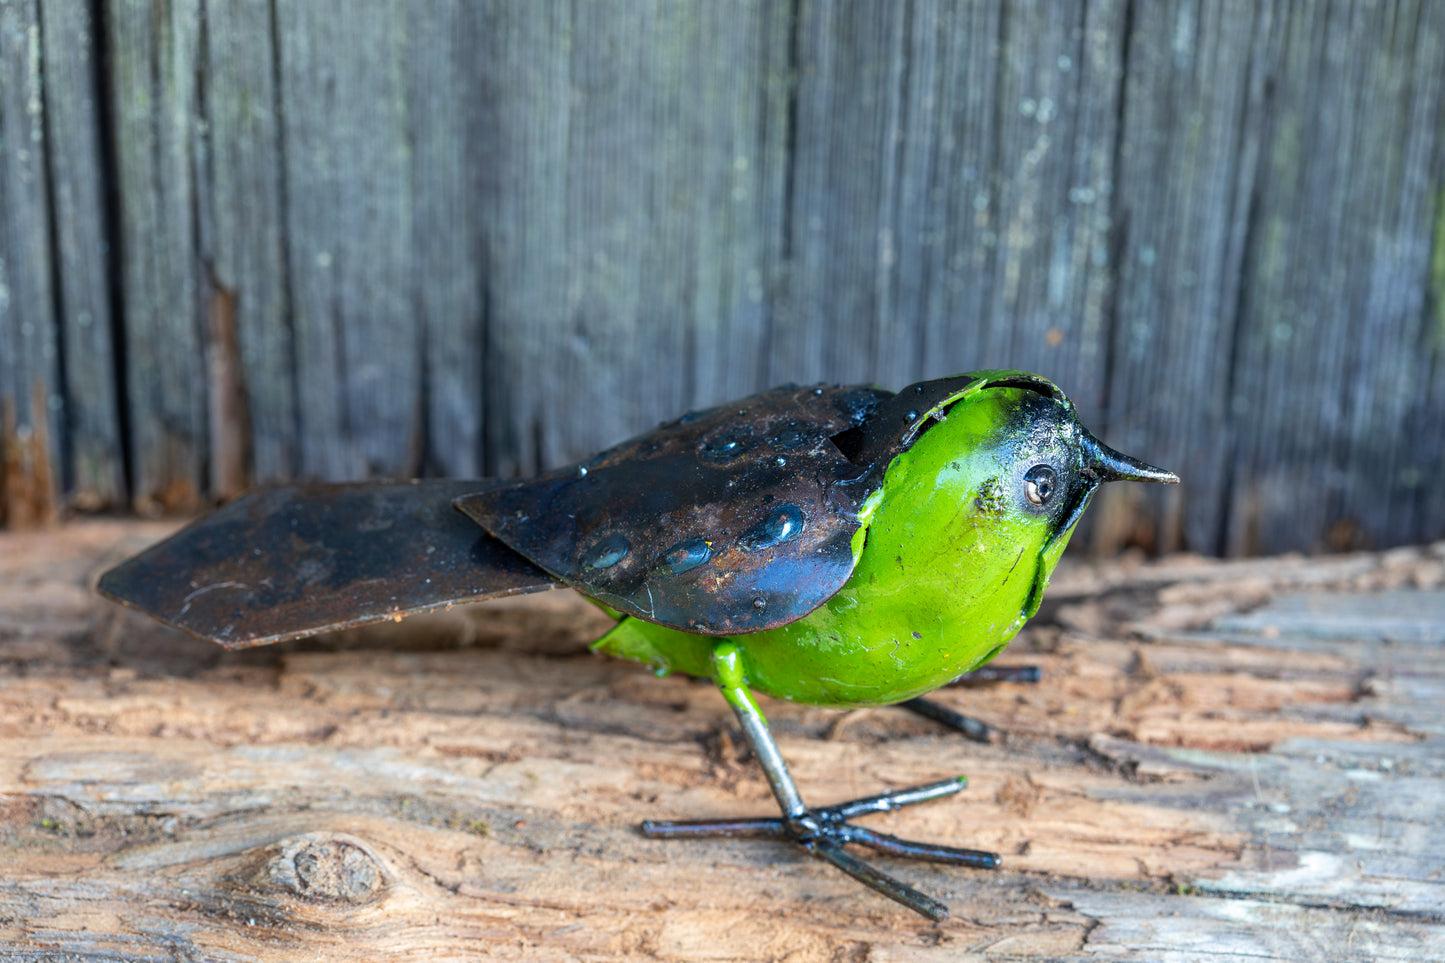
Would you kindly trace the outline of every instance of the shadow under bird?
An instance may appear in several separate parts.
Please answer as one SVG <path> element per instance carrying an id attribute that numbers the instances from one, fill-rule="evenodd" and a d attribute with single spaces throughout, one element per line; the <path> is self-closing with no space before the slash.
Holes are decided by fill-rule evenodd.
<path id="1" fill-rule="evenodd" d="M 582 463 L 519 482 L 439 480 L 288 487 L 250 493 L 103 575 L 100 592 L 176 627 L 234 650 L 469 602 L 568 586 L 604 606 L 618 622 L 593 648 L 654 667 L 712 679 L 733 710 L 781 808 L 778 818 L 643 823 L 643 832 L 654 837 L 753 836 L 790 840 L 879 892 L 936 921 L 947 917 L 947 907 L 844 850 L 853 843 L 887 855 L 987 868 L 999 865 L 993 853 L 906 841 L 856 825 L 852 818 L 956 793 L 966 785 L 961 777 L 827 807 L 805 805 L 751 693 L 820 706 L 853 707 L 901 703 L 937 718 L 941 708 L 918 697 L 988 663 L 1037 610 L 1049 576 L 1097 487 L 1111 480 L 1177 483 L 1176 476 L 1110 449 L 1083 427 L 1065 394 L 1043 377 L 1016 371 L 983 371 L 915 384 L 895 394 L 870 386 L 785 386 L 675 419 Z"/>

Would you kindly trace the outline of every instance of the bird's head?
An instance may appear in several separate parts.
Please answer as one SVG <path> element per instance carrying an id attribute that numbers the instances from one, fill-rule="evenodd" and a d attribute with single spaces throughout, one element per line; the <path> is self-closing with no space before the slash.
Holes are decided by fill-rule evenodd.
<path id="1" fill-rule="evenodd" d="M 1045 393 L 1024 388 L 1003 386 L 978 393 L 950 411 L 946 418 L 973 422 L 968 428 L 974 456 L 969 461 L 981 495 L 975 498 L 993 499 L 995 509 L 1031 527 L 1040 526 L 1050 543 L 1065 539 L 1074 528 L 1101 483 L 1115 481 L 1178 483 L 1178 476 L 1108 447 L 1079 422 L 1075 407 L 1060 393 Z"/>
<path id="2" fill-rule="evenodd" d="M 1011 611 L 1019 626 L 1036 611 L 1046 583 L 1071 534 L 1099 485 L 1113 480 L 1178 483 L 1177 475 L 1118 452 L 1103 443 L 1080 423 L 1075 407 L 1059 389 L 1043 378 L 1019 372 L 986 372 L 926 384 L 933 396 L 908 411 L 911 426 L 899 436 L 897 454 L 891 457 L 868 524 L 868 551 L 888 558 L 913 559 L 911 580 L 925 566 L 947 581 L 949 589 L 1001 600 L 999 612 Z M 924 563 L 918 551 L 935 552 L 940 564 Z M 944 392 L 933 386 L 953 384 Z"/>

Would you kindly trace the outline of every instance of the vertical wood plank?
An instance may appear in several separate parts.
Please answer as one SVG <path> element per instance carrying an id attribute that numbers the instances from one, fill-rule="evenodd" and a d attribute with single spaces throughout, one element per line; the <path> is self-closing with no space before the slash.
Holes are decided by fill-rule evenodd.
<path id="1" fill-rule="evenodd" d="M 727 6 L 642 0 L 607 6 L 366 0 L 346 8 L 291 0 L 103 0 L 101 17 L 61 0 L 6 0 L 0 112 L 0 386 L 28 425 L 29 385 L 41 372 L 59 472 L 77 505 L 98 506 L 123 495 L 126 439 L 138 506 L 186 508 L 247 474 L 256 481 L 373 475 L 523 473 L 585 455 L 669 415 L 785 380 L 872 380 L 891 386 L 981 365 L 1023 366 L 1056 378 L 1108 441 L 1181 471 L 1180 490 L 1109 490 L 1092 516 L 1096 549 L 1127 542 L 1234 552 L 1398 543 L 1445 534 L 1445 493 L 1430 482 L 1444 446 L 1445 144 L 1445 8 L 1420 0 L 1218 2 L 840 5 L 770 0 Z"/>
<path id="2" fill-rule="evenodd" d="M 24 478 L 5 479 L 6 470 L 0 466 L 0 482 L 13 491 L 30 488 L 38 474 L 50 477 L 59 470 L 59 444 L 33 434 L 41 426 L 58 422 L 61 384 L 58 329 L 50 225 L 50 189 L 47 174 L 40 12 L 36 0 L 8 0 L 0 4 L 0 211 L 5 212 L 0 220 L 0 397 L 14 430 L 8 444 L 17 451 L 1 452 L 13 472 L 24 472 Z M 16 502 L 29 503 L 31 495 L 14 495 Z M 36 458 L 49 461 L 43 470 L 33 462 Z M 55 411 L 34 410 L 37 402 Z"/>
<path id="3" fill-rule="evenodd" d="M 1406 506 L 1429 470 L 1423 458 L 1442 449 L 1442 418 L 1424 408 L 1431 370 L 1438 367 L 1439 342 L 1428 336 L 1425 290 L 1441 187 L 1445 7 L 1403 1 L 1397 4 L 1326 4 L 1312 11 L 1293 6 L 1285 12 L 1278 60 L 1267 65 L 1271 101 L 1266 119 L 1234 370 L 1235 478 L 1222 506 L 1228 525 L 1222 548 L 1233 554 L 1329 546 L 1331 530 L 1344 548 L 1356 541 L 1385 542 L 1422 537 Z M 1418 425 L 1419 434 L 1402 443 L 1397 426 Z"/>
<path id="4" fill-rule="evenodd" d="M 479 151 L 489 170 L 482 199 L 487 255 L 488 469 L 504 475 L 530 471 L 596 450 L 684 407 L 721 401 L 764 381 L 759 367 L 777 215 L 784 122 L 779 115 L 787 35 L 782 3 L 723 5 L 490 6 L 480 102 L 489 110 Z"/>
<path id="5" fill-rule="evenodd" d="M 252 478 L 262 484 L 295 478 L 299 464 L 295 365 L 288 267 L 285 257 L 285 152 L 281 129 L 281 104 L 276 82 L 277 56 L 270 0 L 208 3 L 205 9 L 204 82 L 201 103 L 205 127 L 205 159 L 197 186 L 201 220 L 200 253 L 217 308 L 228 305 L 233 312 L 238 358 L 222 359 L 240 368 L 247 414 L 242 425 L 223 418 L 227 432 L 250 431 L 239 441 L 250 453 Z M 212 346 L 212 351 L 227 351 L 225 344 Z"/>
<path id="6" fill-rule="evenodd" d="M 285 159 L 287 256 L 292 272 L 302 475 L 331 479 L 412 475 L 419 457 L 421 410 L 421 351 L 416 329 L 411 279 L 418 266 L 411 244 L 415 206 L 410 177 L 406 100 L 406 61 L 414 53 L 411 21 L 398 4 L 377 0 L 351 4 L 343 17 L 328 5 L 292 0 L 276 3 Z"/>
<path id="7" fill-rule="evenodd" d="M 1122 2 L 1072 7 L 1045 2 L 1006 9 L 1005 44 L 1000 52 L 1001 75 L 997 95 L 1000 145 L 994 173 L 993 202 L 998 206 L 992 303 L 985 306 L 983 354 L 1008 366 L 1051 373 L 1079 407 L 1084 421 L 1103 430 L 1099 415 L 1102 410 L 1113 273 L 1109 250 L 1117 188 L 1114 157 L 1121 106 L 1121 82 L 1126 7 Z"/>
<path id="8" fill-rule="evenodd" d="M 479 112 L 477 145 L 480 218 L 489 227 L 483 232 L 485 380 L 481 386 L 484 406 L 485 469 L 490 474 L 513 475 L 529 471 L 544 460 L 536 421 L 542 402 L 526 403 L 524 395 L 549 394 L 547 410 L 565 418 L 565 407 L 574 397 L 558 369 L 563 357 L 588 347 L 584 337 L 563 338 L 571 294 L 567 250 L 560 242 L 568 228 L 567 153 L 572 117 L 569 59 L 575 33 L 563 10 L 556 4 L 542 4 L 528 17 L 503 4 L 487 5 L 481 21 L 477 100 Z"/>
<path id="9" fill-rule="evenodd" d="M 1364 121 L 1355 147 L 1362 155 L 1352 174 L 1349 219 L 1341 228 L 1361 253 L 1355 275 L 1361 290 L 1350 299 L 1351 336 L 1346 344 L 1346 381 L 1358 386 L 1350 395 L 1344 479 L 1323 523 L 1339 518 L 1358 524 L 1361 536 L 1351 541 L 1379 546 L 1412 542 L 1445 525 L 1445 511 L 1428 516 L 1419 513 L 1420 494 L 1440 488 L 1431 482 L 1445 452 L 1445 405 L 1438 396 L 1445 353 L 1445 225 L 1445 11 L 1437 4 L 1414 0 L 1390 6 L 1375 5 L 1351 10 L 1350 42 L 1373 50 L 1360 78 L 1366 89 L 1359 102 Z M 1399 112 L 1379 110 L 1381 99 L 1399 105 Z M 1386 485 L 1383 499 L 1376 472 Z M 1345 254 L 1347 262 L 1355 262 L 1353 249 Z"/>
<path id="10" fill-rule="evenodd" d="M 456 477 L 477 477 L 483 474 L 485 357 L 485 288 L 482 223 L 478 201 L 486 160 L 476 152 L 478 117 L 486 111 L 479 83 L 486 46 L 485 11 L 470 3 L 415 0 L 404 7 L 415 34 L 406 69 L 408 139 L 413 146 L 408 177 L 415 205 L 411 244 L 417 264 L 413 282 L 414 327 L 423 343 L 424 438 L 421 468 L 427 473 Z"/>
<path id="11" fill-rule="evenodd" d="M 908 79 L 900 61 L 908 35 L 910 4 L 846 5 L 798 3 L 796 58 L 797 81 L 787 235 L 790 263 L 769 354 L 772 380 L 887 381 L 898 357 L 914 353 L 911 333 L 892 331 L 896 250 L 894 229 L 899 153 L 904 147 L 901 115 Z"/>
<path id="12" fill-rule="evenodd" d="M 198 68 L 201 28 L 199 0 L 178 0 L 160 5 L 140 0 L 113 0 L 106 8 L 110 101 L 114 124 L 121 293 L 124 303 L 127 414 L 129 419 L 134 503 L 142 510 L 194 510 L 205 488 L 207 388 L 203 326 L 204 304 L 196 270 L 196 119 L 199 113 Z"/>
<path id="13" fill-rule="evenodd" d="M 126 498 L 113 325 L 111 272 L 115 264 L 109 247 L 105 195 L 109 173 L 104 167 L 101 118 L 106 105 L 101 101 L 102 81 L 97 55 L 100 28 L 89 5 L 59 0 L 40 0 L 46 151 L 52 208 L 50 228 L 57 287 L 56 309 L 63 352 L 62 408 L 51 419 L 64 446 L 64 477 L 69 503 L 86 511 L 120 505 Z"/>
<path id="14" fill-rule="evenodd" d="M 790 266 L 786 313 L 793 324 L 778 332 L 774 358 L 809 377 L 869 379 L 896 386 L 915 379 L 979 367 L 1023 367 L 1047 372 L 1076 396 L 1087 417 L 1100 408 L 1107 322 L 1109 213 L 1124 5 L 1111 3 L 1085 8 L 1049 3 L 1002 8 L 980 5 L 957 11 L 929 2 L 853 8 L 806 3 L 802 7 Z"/>
<path id="15" fill-rule="evenodd" d="M 1107 422 L 1111 444 L 1168 465 L 1188 481 L 1177 492 L 1103 491 L 1099 506 L 1106 516 L 1167 515 L 1150 546 L 1215 551 L 1219 537 L 1219 508 L 1227 494 L 1233 456 L 1231 379 L 1239 306 L 1246 295 L 1246 235 L 1251 225 L 1270 65 L 1283 41 L 1282 14 L 1275 4 L 1234 3 L 1204 5 L 1181 3 L 1136 5 L 1129 39 L 1123 124 L 1117 175 L 1117 320 L 1110 345 L 1112 361 Z M 1099 525 L 1099 551 L 1113 551 L 1130 532 L 1121 525 Z"/>

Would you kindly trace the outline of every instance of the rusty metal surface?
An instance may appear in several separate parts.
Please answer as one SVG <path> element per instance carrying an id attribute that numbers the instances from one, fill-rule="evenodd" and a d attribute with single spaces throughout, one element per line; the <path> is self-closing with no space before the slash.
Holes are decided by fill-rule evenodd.
<path id="1" fill-rule="evenodd" d="M 497 484 L 489 481 L 428 480 L 401 484 L 375 483 L 291 487 L 255 492 L 188 526 L 170 538 L 104 574 L 98 586 L 103 594 L 192 634 L 235 650 L 489 598 L 553 588 L 553 578 L 484 532 L 451 505 L 458 496 Z"/>
<path id="2" fill-rule="evenodd" d="M 850 542 L 859 525 L 856 512 L 869 490 L 853 484 L 868 468 L 850 461 L 831 439 L 868 422 L 890 393 L 865 386 L 786 386 L 671 421 L 582 463 L 515 485 L 465 496 L 457 505 L 502 540 L 561 579 L 613 607 L 646 620 L 704 634 L 723 635 L 761 631 L 802 618 L 845 584 L 854 564 Z"/>

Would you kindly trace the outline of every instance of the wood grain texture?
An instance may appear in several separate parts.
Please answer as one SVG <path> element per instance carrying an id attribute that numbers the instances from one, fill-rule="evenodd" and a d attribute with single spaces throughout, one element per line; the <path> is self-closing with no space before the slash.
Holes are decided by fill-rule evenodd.
<path id="1" fill-rule="evenodd" d="M 1022 368 L 1056 371 L 1086 415 L 1096 421 L 1101 410 L 1108 209 L 1080 199 L 1106 195 L 1120 107 L 1118 92 L 1124 37 L 1123 4 L 1082 7 L 1041 3 L 996 9 L 983 5 L 956 16 L 935 4 L 848 7 L 805 3 L 801 9 L 797 130 L 789 240 L 796 255 L 786 301 L 798 322 L 779 334 L 778 362 L 806 378 L 875 378 L 892 385 L 946 373 L 966 357 L 1001 357 Z M 825 328 L 832 337 L 808 336 Z"/>
<path id="2" fill-rule="evenodd" d="M 50 255 L 50 196 L 41 75 L 40 12 L 36 0 L 0 4 L 0 146 L 0 282 L 0 401 L 8 442 L 0 441 L 0 466 L 9 462 L 13 469 L 0 471 L 0 515 L 14 515 L 22 526 L 30 519 L 29 505 L 39 476 L 59 470 L 58 448 L 51 439 L 41 442 L 38 461 L 33 450 L 37 423 L 47 422 L 52 399 L 60 398 L 60 336 Z"/>
<path id="3" fill-rule="evenodd" d="M 107 175 L 103 144 L 101 67 L 96 53 L 100 38 L 92 10 L 85 5 L 56 0 L 40 2 L 47 160 L 52 204 L 50 266 L 56 277 L 63 362 L 59 387 L 62 402 L 55 411 L 55 456 L 66 473 L 64 483 L 68 499 L 79 508 L 92 509 L 120 503 L 126 491 L 113 319 L 113 283 L 109 253 L 110 216 L 106 201 Z"/>
<path id="4" fill-rule="evenodd" d="M 1084 2 L 835 4 L 810 0 L 595 4 L 374 0 L 337 6 L 297 1 L 7 0 L 0 110 L 0 389 L 27 428 L 30 384 L 39 377 L 52 404 L 51 461 L 72 504 L 184 507 L 252 482 L 414 475 L 520 475 L 585 456 L 668 417 L 786 381 L 875 381 L 890 387 L 985 366 L 1035 369 L 1061 383 L 1102 438 L 1181 473 L 1181 489 L 1109 489 L 1078 541 L 1104 553 L 1128 544 L 1226 554 L 1391 545 L 1445 537 L 1445 489 L 1429 481 L 1445 454 L 1445 6 L 1418 0 Z"/>
<path id="5" fill-rule="evenodd" d="M 1246 266 L 1247 293 L 1240 309 L 1234 387 L 1264 418 L 1237 416 L 1233 484 L 1227 505 L 1228 549 L 1247 551 L 1258 545 L 1280 543 L 1288 526 L 1324 530 L 1337 515 L 1331 504 L 1355 503 L 1354 521 L 1364 530 L 1418 531 L 1412 503 L 1445 433 L 1437 409 L 1428 408 L 1427 387 L 1438 374 L 1441 329 L 1423 309 L 1427 291 L 1404 280 L 1428 270 L 1434 220 L 1445 214 L 1438 185 L 1433 205 L 1409 200 L 1412 183 L 1441 182 L 1442 146 L 1439 138 L 1445 107 L 1445 26 L 1430 3 L 1374 11 L 1333 4 L 1322 18 L 1289 6 L 1258 25 L 1272 51 L 1267 77 L 1271 117 L 1262 141 Z M 1301 471 L 1312 471 L 1324 451 L 1333 470 L 1322 478 L 1318 496 L 1283 520 L 1279 511 L 1296 500 L 1287 491 Z M 1412 81 L 1390 81 L 1403 94 L 1396 110 L 1385 110 L 1371 89 L 1395 64 L 1413 62 Z M 1297 390 L 1305 382 L 1336 384 L 1340 390 L 1315 394 Z M 1318 37 L 1315 43 L 1290 42 L 1300 37 Z"/>
<path id="6" fill-rule="evenodd" d="M 474 959 L 1243 961 L 1445 960 L 1445 719 L 1439 649 L 1445 642 L 1445 545 L 1383 554 L 1218 563 L 1192 557 L 1064 565 L 1040 616 L 1003 659 L 1043 666 L 1043 683 L 948 689 L 938 697 L 1008 730 L 1004 745 L 978 746 L 892 708 L 841 713 L 770 702 L 764 707 L 807 799 L 835 800 L 966 771 L 970 788 L 956 798 L 869 821 L 899 834 L 997 848 L 1006 862 L 997 874 L 890 862 L 887 867 L 946 899 L 954 918 L 929 925 L 817 862 L 769 843 L 653 841 L 635 832 L 639 818 L 765 814 L 773 803 L 713 687 L 588 655 L 583 647 L 607 619 L 567 593 L 548 594 L 327 640 L 225 654 L 101 603 L 88 589 L 98 570 L 170 530 L 166 524 L 86 523 L 45 535 L 0 535 L 0 904 L 0 956 L 21 962 L 73 957 L 112 960 Z"/>
<path id="7" fill-rule="evenodd" d="M 486 101 L 479 153 L 488 167 L 480 199 L 486 258 L 487 336 L 486 408 L 489 473 L 525 473 L 604 446 L 680 411 L 741 396 L 789 374 L 767 368 L 769 309 L 784 262 L 780 224 L 787 166 L 789 12 L 787 4 L 766 1 L 727 5 L 647 3 L 608 7 L 544 5 L 545 14 L 504 3 L 488 6 L 479 87 Z"/>
<path id="8" fill-rule="evenodd" d="M 207 5 L 201 109 L 208 121 L 199 191 L 201 269 L 207 274 L 214 304 L 232 303 L 236 341 L 216 344 L 210 324 L 206 326 L 211 353 L 232 372 L 238 369 L 245 400 L 244 420 L 233 418 L 212 428 L 212 435 L 227 430 L 239 444 L 251 479 L 261 484 L 295 478 L 299 470 L 297 378 L 286 241 L 285 201 L 286 171 L 276 47 L 273 26 L 274 3 L 255 1 Z"/>
<path id="9" fill-rule="evenodd" d="M 186 510 L 197 506 L 207 488 L 207 416 L 211 402 L 205 360 L 205 333 L 209 290 L 196 268 L 198 139 L 192 122 L 199 114 L 199 73 L 195 68 L 203 37 L 199 0 L 186 0 L 162 6 L 108 13 L 105 22 L 110 75 L 108 89 L 114 126 L 119 258 L 117 267 L 123 300 L 126 394 L 121 407 L 129 416 L 132 500 L 141 511 Z"/>

